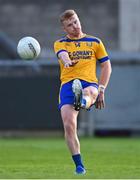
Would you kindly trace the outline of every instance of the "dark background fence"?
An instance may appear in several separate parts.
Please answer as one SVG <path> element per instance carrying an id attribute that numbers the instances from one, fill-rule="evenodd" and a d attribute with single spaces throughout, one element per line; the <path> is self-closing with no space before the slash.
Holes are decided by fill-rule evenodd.
<path id="1" fill-rule="evenodd" d="M 3 67 L 3 71 L 7 69 L 9 71 L 8 75 L 1 74 L 0 79 L 1 88 L 0 89 L 0 123 L 0 129 L 11 130 L 41 130 L 50 129 L 57 130 L 62 128 L 62 124 L 60 119 L 60 115 L 58 109 L 58 104 L 59 82 L 58 72 L 59 70 L 58 65 L 30 65 L 29 62 L 25 62 L 25 64 L 17 65 L 11 68 L 11 65 Z"/>

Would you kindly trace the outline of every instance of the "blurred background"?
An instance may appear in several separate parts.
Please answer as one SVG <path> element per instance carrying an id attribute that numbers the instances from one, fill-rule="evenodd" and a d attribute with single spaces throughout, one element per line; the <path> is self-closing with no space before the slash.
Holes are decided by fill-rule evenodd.
<path id="1" fill-rule="evenodd" d="M 24 135 L 50 135 L 63 134 L 63 128 L 59 111 L 57 107 L 60 81 L 59 80 L 59 67 L 58 62 L 53 50 L 53 42 L 64 35 L 59 22 L 59 15 L 66 9 L 75 9 L 79 15 L 83 27 L 83 31 L 89 34 L 100 38 L 104 42 L 110 57 L 112 64 L 112 74 L 110 82 L 106 91 L 106 108 L 103 110 L 95 110 L 94 108 L 89 112 L 81 111 L 78 121 L 79 131 L 79 135 L 84 136 L 140 136 L 140 97 L 139 93 L 140 85 L 140 23 L 139 19 L 140 15 L 140 0 L 70 0 L 72 1 L 64 0 L 0 0 L 0 132 L 1 136 Z M 40 43 L 42 50 L 39 59 L 35 61 L 25 61 L 20 59 L 17 54 L 16 49 L 18 41 L 25 36 L 31 36 L 37 39 Z"/>

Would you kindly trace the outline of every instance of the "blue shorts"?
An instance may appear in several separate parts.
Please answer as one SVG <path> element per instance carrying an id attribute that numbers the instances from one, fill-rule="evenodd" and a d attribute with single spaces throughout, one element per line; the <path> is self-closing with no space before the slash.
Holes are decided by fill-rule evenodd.
<path id="1" fill-rule="evenodd" d="M 60 110 L 62 106 L 66 104 L 68 104 L 73 105 L 74 103 L 74 94 L 72 90 L 72 85 L 73 81 L 74 80 L 70 81 L 62 85 L 60 89 L 59 98 L 59 108 Z M 85 88 L 89 86 L 92 86 L 97 88 L 98 90 L 98 84 L 96 83 L 92 83 L 82 80 L 80 80 L 83 88 Z"/>

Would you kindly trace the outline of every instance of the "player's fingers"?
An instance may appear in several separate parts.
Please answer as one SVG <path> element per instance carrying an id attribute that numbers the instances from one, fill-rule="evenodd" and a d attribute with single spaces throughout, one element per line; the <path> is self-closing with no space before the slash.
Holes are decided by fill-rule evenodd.
<path id="1" fill-rule="evenodd" d="M 96 109 L 98 109 L 98 103 L 97 101 L 95 105 Z"/>
<path id="2" fill-rule="evenodd" d="M 103 99 L 103 108 L 105 108 L 105 101 Z"/>
<path id="3" fill-rule="evenodd" d="M 65 68 L 69 68 L 71 65 L 70 63 L 65 63 Z"/>
<path id="4" fill-rule="evenodd" d="M 95 106 L 97 109 L 101 109 L 105 107 L 105 103 L 104 99 L 103 99 L 100 97 L 98 97 L 96 101 Z"/>
<path id="5" fill-rule="evenodd" d="M 101 109 L 101 102 L 99 100 L 97 103 L 97 108 L 100 109 Z"/>
<path id="6" fill-rule="evenodd" d="M 101 108 L 104 108 L 104 103 L 102 99 L 101 104 Z"/>
<path id="7" fill-rule="evenodd" d="M 100 103 L 99 109 L 102 109 L 102 101 L 100 101 L 100 102 L 99 105 Z"/>
<path id="8" fill-rule="evenodd" d="M 65 68 L 69 67 L 69 64 L 67 63 L 66 62 L 64 66 Z"/>
<path id="9" fill-rule="evenodd" d="M 101 109 L 105 107 L 105 105 L 104 100 L 99 100 L 98 103 L 98 109 Z"/>
<path id="10" fill-rule="evenodd" d="M 78 63 L 80 61 L 78 60 L 71 60 L 71 61 L 73 65 Z"/>

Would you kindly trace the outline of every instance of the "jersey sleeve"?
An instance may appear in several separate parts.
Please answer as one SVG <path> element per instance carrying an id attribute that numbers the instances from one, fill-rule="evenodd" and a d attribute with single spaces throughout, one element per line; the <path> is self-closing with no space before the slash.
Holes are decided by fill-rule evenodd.
<path id="1" fill-rule="evenodd" d="M 58 58 L 59 53 L 63 51 L 66 51 L 67 52 L 66 48 L 64 43 L 59 41 L 56 41 L 54 44 L 54 49 L 55 53 L 57 56 Z"/>
<path id="2" fill-rule="evenodd" d="M 100 43 L 98 45 L 96 53 L 96 57 L 99 62 L 102 63 L 108 60 L 109 60 L 108 53 L 107 53 L 104 45 L 102 41 L 100 39 Z"/>

